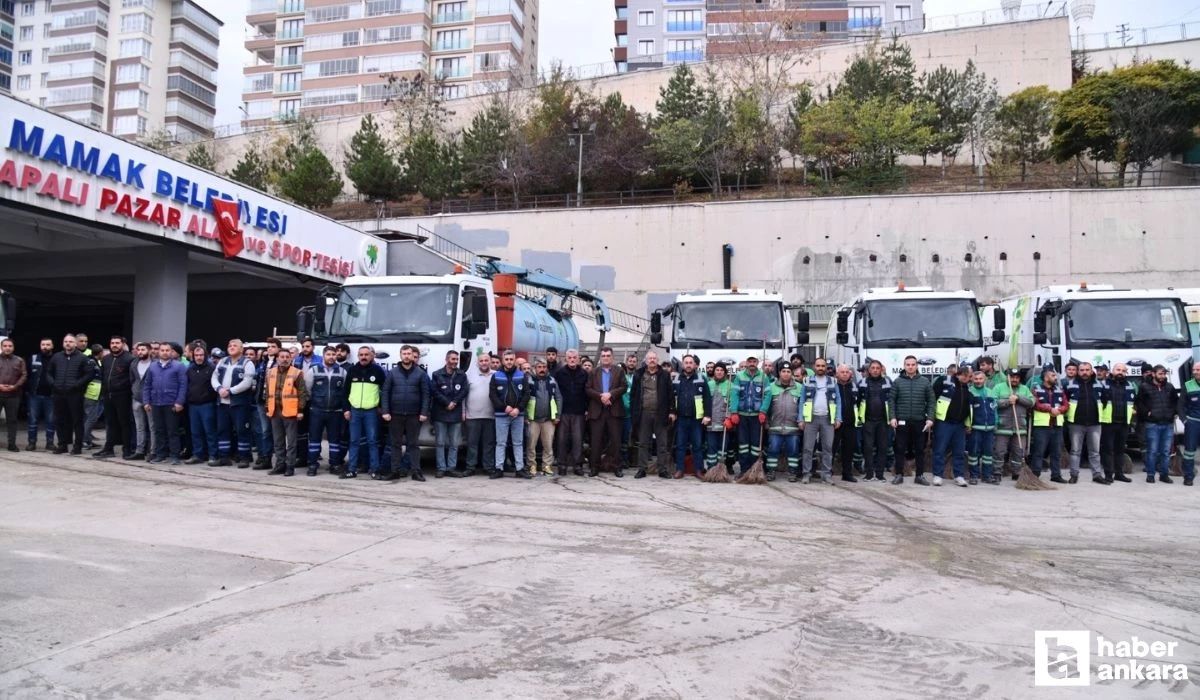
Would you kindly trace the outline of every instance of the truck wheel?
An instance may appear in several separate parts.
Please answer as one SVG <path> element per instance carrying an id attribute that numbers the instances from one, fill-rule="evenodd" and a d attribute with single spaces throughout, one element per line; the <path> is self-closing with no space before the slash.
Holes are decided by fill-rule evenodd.
<path id="1" fill-rule="evenodd" d="M 1120 465 L 1121 473 L 1129 474 L 1134 471 L 1132 458 L 1127 454 L 1122 454 L 1120 458 Z"/>

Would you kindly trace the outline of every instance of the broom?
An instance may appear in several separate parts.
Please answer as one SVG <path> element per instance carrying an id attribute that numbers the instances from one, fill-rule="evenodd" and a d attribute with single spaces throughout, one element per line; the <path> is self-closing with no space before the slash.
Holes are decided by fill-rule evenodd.
<path id="1" fill-rule="evenodd" d="M 762 452 L 763 444 L 762 434 L 760 431 L 760 444 L 759 457 L 743 475 L 737 479 L 737 484 L 752 485 L 766 484 L 766 479 L 763 464 L 763 456 Z"/>
<path id="2" fill-rule="evenodd" d="M 700 478 L 707 483 L 730 483 L 731 481 L 726 463 L 726 441 L 728 429 L 723 427 L 721 449 L 719 460 L 715 466 L 707 470 L 705 474 Z"/>
<path id="3" fill-rule="evenodd" d="M 1022 490 L 1056 490 L 1057 487 L 1052 484 L 1041 481 L 1039 477 L 1033 473 L 1029 465 L 1023 461 L 1018 479 L 1016 483 L 1016 488 Z M 1015 431 L 1019 446 L 1023 455 L 1025 453 L 1025 449 L 1019 428 L 1022 427 L 1018 424 L 1015 403 L 1011 407 L 1013 412 Z"/>

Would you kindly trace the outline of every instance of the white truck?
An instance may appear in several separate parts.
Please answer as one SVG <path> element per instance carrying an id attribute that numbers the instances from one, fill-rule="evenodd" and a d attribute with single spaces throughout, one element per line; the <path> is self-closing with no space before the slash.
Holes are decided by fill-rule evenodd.
<path id="1" fill-rule="evenodd" d="M 1072 360 L 1108 364 L 1125 363 L 1130 377 L 1140 377 L 1143 363 L 1166 366 L 1171 383 L 1180 386 L 1190 375 L 1190 364 L 1193 354 L 1193 338 L 1179 291 L 1170 289 L 1117 289 L 1113 285 L 1080 285 L 1052 286 L 1005 299 L 1001 303 L 1013 332 L 1007 352 L 999 358 L 1001 366 L 1034 369 L 1051 363 L 1060 370 Z"/>
<path id="2" fill-rule="evenodd" d="M 781 295 L 769 293 L 762 289 L 740 289 L 734 288 L 676 295 L 675 303 L 653 313 L 651 317 L 651 345 L 663 348 L 671 359 L 679 361 L 688 353 L 697 356 L 702 367 L 709 362 L 723 361 L 735 365 L 752 354 L 768 362 L 784 359 L 808 342 L 809 314 L 800 310 L 796 324 L 791 321 L 790 312 Z"/>
<path id="3" fill-rule="evenodd" d="M 835 314 L 836 332 L 827 338 L 826 355 L 831 363 L 848 365 L 855 369 L 874 360 L 881 361 L 888 375 L 894 378 L 903 372 L 904 358 L 910 355 L 917 357 L 919 373 L 931 375 L 943 374 L 949 364 L 974 363 L 991 347 L 1004 342 L 1006 319 L 998 307 L 981 306 L 972 291 L 936 291 L 930 287 L 907 287 L 902 282 L 895 287 L 868 289 L 841 307 Z M 985 340 L 982 323 L 991 307 L 990 332 Z"/>

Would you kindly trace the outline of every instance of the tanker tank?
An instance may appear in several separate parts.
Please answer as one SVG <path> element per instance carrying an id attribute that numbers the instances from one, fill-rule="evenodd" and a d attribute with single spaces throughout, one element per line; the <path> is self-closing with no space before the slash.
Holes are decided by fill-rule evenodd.
<path id="1" fill-rule="evenodd" d="M 559 321 L 547 309 L 535 302 L 517 297 L 514 307 L 513 332 L 513 349 L 520 354 L 543 353 L 547 347 L 555 347 L 561 351 L 579 347 L 579 333 L 574 323 L 569 317 Z"/>

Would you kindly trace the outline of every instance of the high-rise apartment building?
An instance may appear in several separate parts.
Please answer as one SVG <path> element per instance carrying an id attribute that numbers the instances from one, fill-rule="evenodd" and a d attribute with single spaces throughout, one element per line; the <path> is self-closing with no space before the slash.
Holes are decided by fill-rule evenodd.
<path id="1" fill-rule="evenodd" d="M 0 93 L 7 93 L 11 92 L 12 72 L 12 66 L 14 58 L 14 39 L 15 27 L 13 22 L 15 5 L 14 0 L 0 0 Z"/>
<path id="2" fill-rule="evenodd" d="M 451 99 L 505 88 L 537 71 L 538 0 L 250 0 L 246 48 L 253 54 L 252 62 L 244 70 L 244 119 L 251 124 L 331 111 L 367 111 L 388 98 L 388 75 L 409 79 L 419 75 L 439 81 L 443 98 Z"/>
<path id="3" fill-rule="evenodd" d="M 800 42 L 811 45 L 837 42 L 881 33 L 894 23 L 905 22 L 903 32 L 912 31 L 913 20 L 922 17 L 922 0 L 614 0 L 616 9 L 614 61 L 619 72 L 703 60 L 707 57 L 744 50 L 768 50 L 773 43 Z"/>
<path id="4" fill-rule="evenodd" d="M 5 8 L 12 7 L 13 43 L 11 69 L 11 93 L 15 96 L 120 136 L 136 138 L 163 128 L 180 142 L 211 136 L 215 116 L 217 59 L 221 22 L 190 0 L 18 0 L 14 3 L 2 0 Z M 0 18 L 0 34 L 4 33 L 4 20 Z M 0 48 L 0 65 L 5 56 Z"/>

